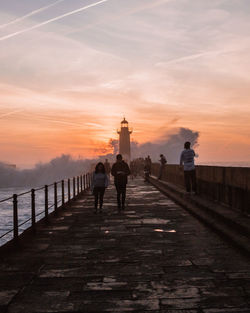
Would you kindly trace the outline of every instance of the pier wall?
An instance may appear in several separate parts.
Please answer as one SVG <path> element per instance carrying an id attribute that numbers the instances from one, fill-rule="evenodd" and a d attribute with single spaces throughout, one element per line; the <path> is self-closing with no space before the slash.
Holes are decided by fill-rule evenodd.
<path id="1" fill-rule="evenodd" d="M 250 168 L 238 167 L 203 166 L 196 166 L 196 171 L 198 187 L 198 192 L 200 195 L 231 207 L 232 209 L 240 211 L 244 213 L 250 214 Z M 184 177 L 183 170 L 180 170 L 179 165 L 166 165 L 162 178 L 163 180 L 176 185 L 184 187 Z M 152 166 L 152 175 L 158 176 L 160 164 L 154 163 Z"/>

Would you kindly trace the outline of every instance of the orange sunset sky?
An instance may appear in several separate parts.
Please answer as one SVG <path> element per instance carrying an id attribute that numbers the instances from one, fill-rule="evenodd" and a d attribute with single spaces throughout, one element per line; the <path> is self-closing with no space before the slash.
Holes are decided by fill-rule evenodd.
<path id="1" fill-rule="evenodd" d="M 140 143 L 159 140 L 178 131 L 181 126 L 199 132 L 198 162 L 225 162 L 250 161 L 250 16 L 250 0 L 104 0 L 100 1 L 94 0 L 10 0 L 0 2 L 0 133 L 1 161 L 16 164 L 20 167 L 30 167 L 41 161 L 45 162 L 63 153 L 68 153 L 76 157 L 92 157 L 109 152 L 108 140 L 117 137 L 116 130 L 124 115 L 134 128 L 133 139 Z"/>

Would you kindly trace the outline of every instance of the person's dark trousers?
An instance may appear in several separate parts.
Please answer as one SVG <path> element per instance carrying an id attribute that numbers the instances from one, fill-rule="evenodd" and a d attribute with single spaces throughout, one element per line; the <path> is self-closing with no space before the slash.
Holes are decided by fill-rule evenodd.
<path id="1" fill-rule="evenodd" d="M 119 211 L 122 207 L 123 211 L 125 208 L 126 192 L 126 185 L 122 185 L 116 184 L 115 187 L 116 185 L 117 197 L 117 204 Z M 122 200 L 121 198 L 122 196 Z"/>
<path id="2" fill-rule="evenodd" d="M 189 171 L 184 171 L 184 175 L 185 181 L 186 190 L 187 192 L 191 192 L 191 190 L 196 193 L 197 192 L 196 179 L 196 172 L 195 170 L 191 170 Z"/>
<path id="3" fill-rule="evenodd" d="M 105 191 L 105 187 L 94 187 L 93 193 L 95 197 L 95 210 L 97 211 L 98 205 L 98 201 L 99 199 L 100 211 L 102 208 L 103 204 L 103 200 Z"/>
<path id="4" fill-rule="evenodd" d="M 164 165 L 160 165 L 160 169 L 158 179 L 160 180 L 162 177 L 165 166 Z"/>

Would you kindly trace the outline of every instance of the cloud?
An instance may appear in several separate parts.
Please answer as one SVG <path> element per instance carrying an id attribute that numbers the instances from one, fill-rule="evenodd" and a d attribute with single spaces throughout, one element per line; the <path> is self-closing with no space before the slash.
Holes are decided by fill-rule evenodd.
<path id="1" fill-rule="evenodd" d="M 132 144 L 132 153 L 133 157 L 145 157 L 149 154 L 154 161 L 158 161 L 160 153 L 166 156 L 168 163 L 173 164 L 178 164 L 181 151 L 183 150 L 184 143 L 187 141 L 191 141 L 192 147 L 197 147 L 198 143 L 199 136 L 199 132 L 186 128 L 180 128 L 172 134 L 166 133 L 160 140 L 152 141 L 141 144 L 134 142 Z"/>
<path id="2" fill-rule="evenodd" d="M 47 163 L 38 163 L 33 169 L 25 170 L 18 170 L 10 168 L 6 166 L 2 163 L 0 163 L 0 187 L 21 187 L 40 186 L 64 179 L 83 174 L 89 171 L 91 164 L 95 161 L 88 159 L 74 159 L 69 155 L 62 155 L 53 159 Z"/>
<path id="3" fill-rule="evenodd" d="M 13 110 L 15 111 L 11 111 L 6 113 L 0 114 L 0 119 L 8 116 L 16 114 L 22 112 L 24 112 L 24 110 Z"/>
<path id="4" fill-rule="evenodd" d="M 75 34 L 84 30 L 92 28 L 102 24 L 109 23 L 110 23 L 116 20 L 120 20 L 125 17 L 131 15 L 138 13 L 155 8 L 172 1 L 175 1 L 173 0 L 160 0 L 156 1 L 154 0 L 154 2 L 149 3 L 145 4 L 145 3 L 134 8 L 130 8 L 127 10 L 123 10 L 121 14 L 115 15 L 113 13 L 107 17 L 108 16 L 103 17 L 103 15 L 99 20 L 84 26 L 80 28 L 65 32 L 65 35 L 70 35 Z"/>

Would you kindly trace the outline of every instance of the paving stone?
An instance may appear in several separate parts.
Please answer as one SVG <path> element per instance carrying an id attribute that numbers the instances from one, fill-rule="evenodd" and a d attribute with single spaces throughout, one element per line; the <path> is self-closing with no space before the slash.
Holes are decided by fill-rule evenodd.
<path id="1" fill-rule="evenodd" d="M 18 290 L 6 290 L 4 291 L 0 291 L 0 308 L 8 305 L 14 297 L 18 292 Z"/>

